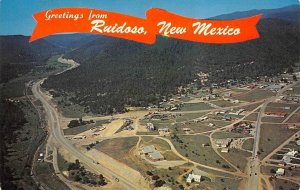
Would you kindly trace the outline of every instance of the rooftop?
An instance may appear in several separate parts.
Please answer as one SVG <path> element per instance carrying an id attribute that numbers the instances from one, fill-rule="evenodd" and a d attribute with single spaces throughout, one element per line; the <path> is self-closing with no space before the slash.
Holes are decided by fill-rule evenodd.
<path id="1" fill-rule="evenodd" d="M 154 146 L 155 145 L 148 145 L 150 146 L 145 146 L 143 149 L 143 153 L 145 154 L 153 152 L 157 151 L 156 150 Z"/>

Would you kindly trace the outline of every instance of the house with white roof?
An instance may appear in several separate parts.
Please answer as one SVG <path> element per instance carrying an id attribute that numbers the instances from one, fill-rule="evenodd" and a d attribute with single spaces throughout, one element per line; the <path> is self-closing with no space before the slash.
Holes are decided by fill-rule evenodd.
<path id="1" fill-rule="evenodd" d="M 200 172 L 197 168 L 194 168 L 192 172 L 192 173 L 189 174 L 186 180 L 187 183 L 191 183 L 195 181 L 196 182 L 201 182 L 201 176 L 202 178 L 201 174 L 201 170 Z"/>

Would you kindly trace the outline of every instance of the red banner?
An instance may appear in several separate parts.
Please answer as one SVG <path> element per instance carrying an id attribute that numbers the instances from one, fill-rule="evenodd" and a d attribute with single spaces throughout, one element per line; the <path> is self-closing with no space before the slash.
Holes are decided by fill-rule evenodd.
<path id="1" fill-rule="evenodd" d="M 213 43 L 235 43 L 255 39 L 259 37 L 256 27 L 261 15 L 235 20 L 204 20 L 189 18 L 177 15 L 161 9 L 155 8 L 149 9 L 146 14 L 147 15 L 146 19 L 139 18 L 119 13 L 111 12 L 102 10 L 85 8 L 58 8 L 40 12 L 35 14 L 34 17 L 37 23 L 29 42 L 54 34 L 63 33 L 74 33 L 74 32 L 98 34 L 121 38 L 149 44 L 154 44 L 157 34 L 174 38 L 198 42 Z"/>

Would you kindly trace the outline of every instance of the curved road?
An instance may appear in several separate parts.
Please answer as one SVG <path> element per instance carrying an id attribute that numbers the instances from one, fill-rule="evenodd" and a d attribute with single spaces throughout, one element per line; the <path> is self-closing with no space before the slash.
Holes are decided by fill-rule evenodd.
<path id="1" fill-rule="evenodd" d="M 130 180 L 130 176 L 124 177 L 126 176 L 120 176 L 117 174 L 113 172 L 107 167 L 103 165 L 99 164 L 95 164 L 95 161 L 81 152 L 72 145 L 68 140 L 64 138 L 64 135 L 60 127 L 59 121 L 59 117 L 56 110 L 50 105 L 44 97 L 42 91 L 41 93 L 40 87 L 41 83 L 46 79 L 43 79 L 33 84 L 32 89 L 33 95 L 42 102 L 43 106 L 45 110 L 46 116 L 48 118 L 48 122 L 50 129 L 49 133 L 50 132 L 53 136 L 56 141 L 67 150 L 74 156 L 76 157 L 89 168 L 100 174 L 101 173 L 102 174 L 107 178 L 112 181 L 114 181 L 113 176 L 116 176 L 119 180 L 118 184 L 123 188 L 121 189 L 137 189 L 135 190 L 146 189 L 143 185 L 132 183 L 132 180 Z"/>

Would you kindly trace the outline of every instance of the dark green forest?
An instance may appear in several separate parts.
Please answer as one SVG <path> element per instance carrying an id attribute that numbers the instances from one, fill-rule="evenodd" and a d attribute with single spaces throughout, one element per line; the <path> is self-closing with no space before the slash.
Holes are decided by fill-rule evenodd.
<path id="1" fill-rule="evenodd" d="M 18 35 L 16 36 L 0 36 L 0 83 L 7 82 L 12 79 L 17 77 L 20 75 L 27 73 L 34 67 L 41 64 L 44 64 L 49 57 L 53 55 L 65 52 L 68 49 L 60 47 L 49 42 L 43 39 L 36 41 L 32 43 L 29 43 L 29 37 L 25 36 Z"/>
<path id="2" fill-rule="evenodd" d="M 234 44 L 203 44 L 167 38 L 158 36 L 155 45 L 147 45 L 126 40 L 106 37 L 95 37 L 94 41 L 66 54 L 65 57 L 74 59 L 82 65 L 75 69 L 58 76 L 52 76 L 44 83 L 43 87 L 47 89 L 56 89 L 56 94 L 65 95 L 72 93 L 76 95 L 69 99 L 75 103 L 87 107 L 87 111 L 91 111 L 98 114 L 111 114 L 115 112 L 121 112 L 125 111 L 124 105 L 139 106 L 147 106 L 151 103 L 156 104 L 160 101 L 160 97 L 169 95 L 175 92 L 176 86 L 185 85 L 191 82 L 196 77 L 195 74 L 200 71 L 210 73 L 209 82 L 222 84 L 226 80 L 231 79 L 243 81 L 246 77 L 254 79 L 259 76 L 280 74 L 284 69 L 291 67 L 299 58 L 299 23 L 285 21 L 278 19 L 264 19 L 259 22 L 258 27 L 260 38 L 252 41 Z"/>
<path id="3" fill-rule="evenodd" d="M 8 146 L 7 148 L 7 144 L 11 144 L 15 142 L 16 140 L 16 134 L 13 132 L 20 128 L 26 123 L 26 118 L 25 120 L 24 114 L 20 108 L 13 103 L 7 100 L 1 99 L 0 102 L 1 111 L 0 112 L 0 144 L 1 148 L 0 149 L 1 153 L 0 155 L 0 159 L 1 173 L 0 171 L 1 187 L 4 189 L 17 189 L 17 186 L 13 183 L 11 182 L 15 180 L 13 176 L 14 171 L 12 171 L 12 169 L 6 166 L 8 165 L 5 163 L 10 161 L 4 158 L 8 156 L 10 152 Z"/>

